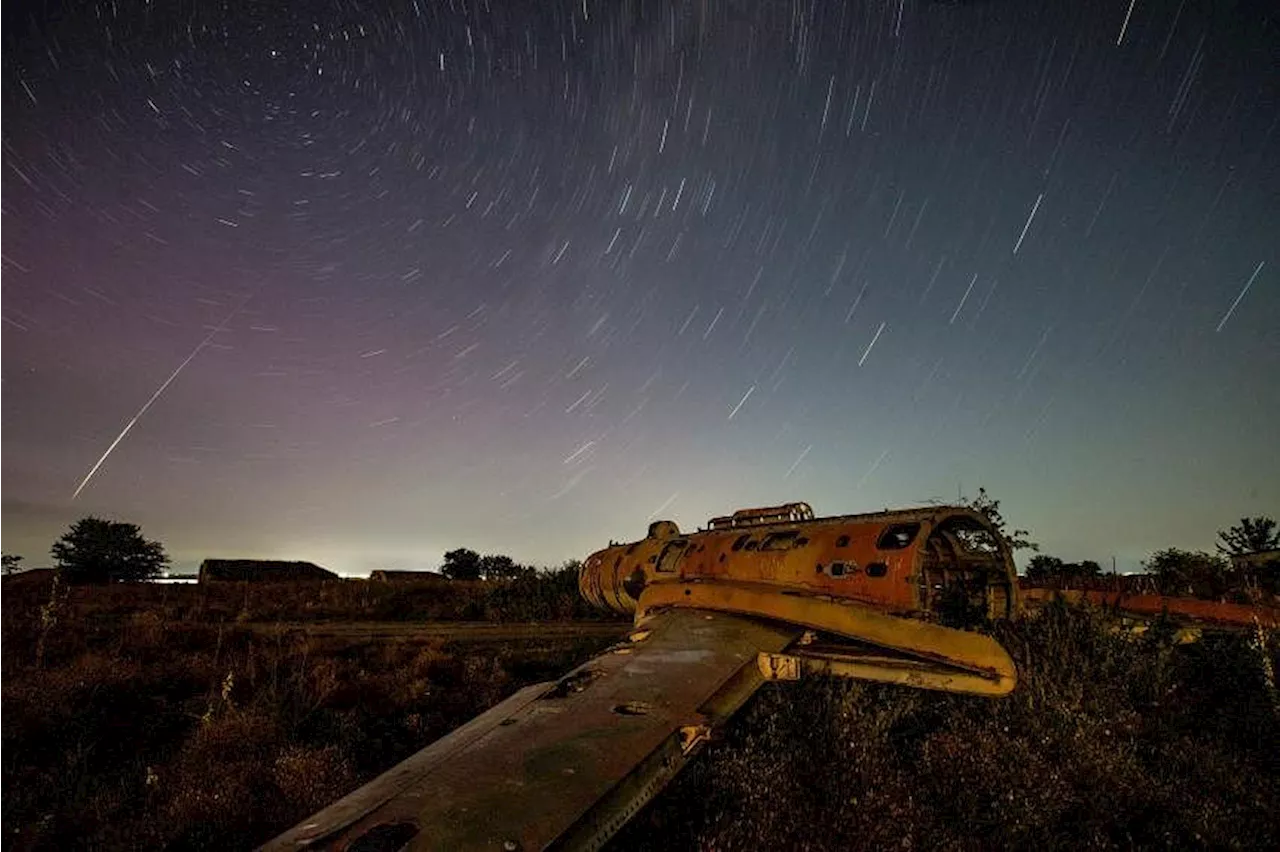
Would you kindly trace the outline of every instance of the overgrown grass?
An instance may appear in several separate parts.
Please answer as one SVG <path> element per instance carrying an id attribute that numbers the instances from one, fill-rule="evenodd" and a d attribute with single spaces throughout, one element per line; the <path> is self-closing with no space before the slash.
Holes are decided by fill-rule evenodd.
<path id="1" fill-rule="evenodd" d="M 372 642 L 255 629 L 260 621 L 488 618 L 517 621 L 574 616 L 558 586 L 540 590 L 461 584 L 429 589 L 351 583 L 284 588 L 121 586 L 66 590 L 51 598 L 49 585 L 5 582 L 3 621 L 3 821 L 7 843 L 16 849 L 239 849 L 267 840 L 526 684 L 554 677 L 598 651 L 610 639 L 532 640 L 482 646 L 409 638 Z M 1279 664 L 1276 634 L 1209 635 L 1197 644 L 1176 645 L 1171 630 L 1158 627 L 1137 638 L 1119 635 L 1097 615 L 1052 604 L 1038 618 L 996 628 L 1020 667 L 1020 687 L 1007 699 L 987 700 L 843 681 L 818 681 L 767 687 L 717 742 L 615 840 L 614 850 L 683 849 L 1280 849 L 1280 700 L 1267 677 Z"/>
<path id="2" fill-rule="evenodd" d="M 258 844 L 346 793 L 528 683 L 552 678 L 598 652 L 611 638 L 540 639 L 536 634 L 517 642 L 466 645 L 407 637 L 375 642 L 256 630 L 252 613 L 287 620 L 421 618 L 485 617 L 518 620 L 572 616 L 555 586 L 521 597 L 518 587 L 450 586 L 429 590 L 371 586 L 254 588 L 125 586 L 52 590 L 48 584 L 5 583 L 3 647 L 3 819 L 6 848 L 36 850 L 99 849 L 242 849 Z"/>
<path id="3" fill-rule="evenodd" d="M 576 569 L 559 569 L 509 581 L 443 581 L 379 583 L 361 580 L 270 583 L 220 582 L 198 584 L 118 583 L 101 586 L 71 586 L 64 589 L 66 612 L 77 622 L 115 624 L 121 617 L 140 612 L 155 614 L 171 621 L 242 622 L 306 621 L 481 620 L 502 622 L 576 620 L 608 620 L 614 617 L 591 607 L 579 596 Z M 25 614 L 34 614 L 47 602 L 52 573 L 41 572 L 41 576 L 6 578 L 4 588 L 7 613 L 11 605 Z"/>
<path id="4" fill-rule="evenodd" d="M 882 685 L 826 680 L 767 687 L 715 745 L 614 840 L 614 852 L 663 849 L 791 849 L 824 850 L 917 849 L 1280 849 L 1280 707 L 1273 703 L 1262 660 L 1278 658 L 1274 633 L 1263 657 L 1255 635 L 1211 635 L 1195 645 L 1175 645 L 1171 629 L 1155 629 L 1137 639 L 1117 635 L 1095 614 L 1058 605 L 1048 607 L 1039 619 L 1000 626 L 999 637 L 1016 657 L 1022 681 L 1011 697 L 995 700 L 913 691 Z"/>

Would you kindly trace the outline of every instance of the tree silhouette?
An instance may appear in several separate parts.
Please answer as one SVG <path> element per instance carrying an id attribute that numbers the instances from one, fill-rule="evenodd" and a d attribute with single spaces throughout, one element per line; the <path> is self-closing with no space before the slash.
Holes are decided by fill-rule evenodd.
<path id="1" fill-rule="evenodd" d="M 1045 554 L 1038 554 L 1029 561 L 1025 574 L 1026 578 L 1033 583 L 1044 583 L 1059 578 L 1062 574 L 1064 562 L 1060 558 Z"/>
<path id="2" fill-rule="evenodd" d="M 1101 565 L 1095 561 L 1091 560 L 1083 560 L 1078 563 L 1074 563 L 1078 570 L 1078 575 L 1085 577 L 1098 577 L 1102 576 L 1103 572 Z"/>
<path id="3" fill-rule="evenodd" d="M 1185 595 L 1213 599 L 1223 596 L 1232 588 L 1234 579 L 1230 563 L 1223 558 L 1201 551 L 1187 551 L 1176 548 L 1168 548 L 1154 553 L 1143 565 L 1154 576 L 1162 594 L 1175 595 Z"/>
<path id="4" fill-rule="evenodd" d="M 4 575 L 9 575 L 20 571 L 20 564 L 23 560 L 23 556 L 10 554 L 3 554 L 0 561 Z"/>
<path id="5" fill-rule="evenodd" d="M 86 517 L 75 523 L 52 547 L 51 552 L 57 567 L 65 580 L 72 583 L 105 583 L 124 580 L 133 581 L 150 579 L 158 575 L 170 562 L 160 542 L 145 540 L 138 525 L 101 519 L 94 517 Z"/>
<path id="6" fill-rule="evenodd" d="M 1028 580 L 1034 583 L 1061 582 L 1101 576 L 1102 571 L 1099 563 L 1088 559 L 1077 563 L 1067 563 L 1057 557 L 1039 553 L 1029 561 L 1025 575 Z"/>
<path id="7" fill-rule="evenodd" d="M 1030 531 L 1018 529 L 1009 530 L 1008 525 L 1000 510 L 1000 501 L 991 497 L 981 486 L 976 497 L 963 500 L 961 504 L 985 516 L 1012 552 L 1023 548 L 1038 552 L 1040 545 L 1027 539 Z"/>
<path id="8" fill-rule="evenodd" d="M 440 572 L 447 578 L 453 580 L 478 580 L 481 576 L 481 558 L 479 554 L 463 547 L 444 553 L 444 561 Z"/>
<path id="9" fill-rule="evenodd" d="M 534 573 L 533 569 L 517 564 L 511 557 L 504 555 L 485 555 L 480 560 L 480 572 L 482 577 L 487 580 L 507 580 L 514 579 Z"/>
<path id="10" fill-rule="evenodd" d="M 1240 556 L 1280 548 L 1280 532 L 1275 521 L 1265 515 L 1252 518 L 1242 518 L 1240 523 L 1218 533 L 1217 549 L 1220 554 L 1228 556 Z"/>

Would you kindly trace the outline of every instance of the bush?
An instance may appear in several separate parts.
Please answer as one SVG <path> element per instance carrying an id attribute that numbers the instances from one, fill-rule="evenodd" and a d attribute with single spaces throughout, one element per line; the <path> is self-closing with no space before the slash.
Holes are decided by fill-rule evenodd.
<path id="1" fill-rule="evenodd" d="M 287 616 L 281 596 L 309 614 L 347 612 L 374 619 L 389 601 L 407 601 L 414 612 L 432 609 L 456 616 L 456 608 L 485 602 L 498 588 L 459 584 L 434 601 L 415 590 L 379 590 L 356 582 L 248 595 L 237 583 L 205 588 L 134 584 L 72 588 L 53 627 L 44 632 L 39 612 L 53 585 L 6 582 L 3 618 L 3 816 L 7 848 L 26 850 L 93 848 L 216 849 L 253 848 L 529 683 L 556 676 L 602 649 L 612 637 L 586 637 L 463 645 L 412 636 L 377 642 L 283 631 L 266 633 L 235 618 L 242 609 Z M 42 635 L 47 639 L 42 668 L 36 665 L 36 647 Z M 528 612 L 543 613 L 548 605 L 534 603 Z"/>
<path id="2" fill-rule="evenodd" d="M 481 646 L 412 637 L 373 642 L 260 629 L 234 621 L 247 606 L 253 617 L 379 619 L 392 609 L 454 617 L 472 607 L 509 621 L 577 613 L 576 575 L 569 569 L 503 583 L 444 582 L 431 589 L 351 582 L 276 589 L 129 584 L 69 589 L 54 626 L 45 630 L 39 613 L 52 584 L 6 579 L 3 618 L 3 824 L 13 849 L 130 848 L 183 849 L 249 848 L 275 835 L 528 683 L 551 679 L 602 649 L 609 638 L 529 639 Z M 1139 637 L 1116 633 L 1100 613 L 1053 603 L 1036 620 L 999 624 L 995 632 L 1020 667 L 1018 690 L 1000 701 L 924 692 L 886 685 L 824 680 L 767 686 L 712 746 L 618 837 L 613 849 L 1162 848 L 1264 849 L 1280 847 L 1280 697 L 1275 688 L 1278 634 L 1207 634 L 1199 644 L 1176 645 L 1171 626 L 1159 623 Z M 43 669 L 34 652 L 43 635 Z"/>
<path id="3" fill-rule="evenodd" d="M 1154 629 L 1135 641 L 1114 633 L 1097 615 L 1055 604 L 1038 620 L 1002 625 L 998 634 L 1018 662 L 1021 680 L 1013 695 L 998 700 L 911 691 L 892 686 L 833 680 L 767 686 L 715 745 L 614 840 L 614 852 L 666 849 L 1078 849 L 1082 848 L 1273 849 L 1280 845 L 1280 730 L 1258 651 L 1244 635 L 1215 635 L 1196 645 L 1176 646 L 1170 630 Z M 1278 635 L 1271 635 L 1267 655 L 1275 664 Z"/>

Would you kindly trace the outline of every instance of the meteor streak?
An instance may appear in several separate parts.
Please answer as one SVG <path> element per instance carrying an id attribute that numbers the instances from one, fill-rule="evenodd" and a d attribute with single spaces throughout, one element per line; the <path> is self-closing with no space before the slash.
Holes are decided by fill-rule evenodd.
<path id="1" fill-rule="evenodd" d="M 1265 261 L 1261 261 L 1258 265 L 1237 297 L 1221 320 L 1214 332 L 1220 332 L 1232 315 L 1234 311 L 1249 289 L 1265 265 Z"/>
<path id="2" fill-rule="evenodd" d="M 242 310 L 252 296 L 247 297 L 212 330 L 191 352 L 178 366 L 128 422 L 119 434 L 89 471 L 75 490 L 71 499 L 74 501 L 113 451 L 121 442 L 138 421 L 157 400 L 182 371 L 213 339 L 219 332 L 223 330 L 233 317 Z"/>
<path id="3" fill-rule="evenodd" d="M 1013 254 L 1016 255 L 1037 212 L 1043 197 L 1043 192 L 1038 196 L 1013 250 Z"/>

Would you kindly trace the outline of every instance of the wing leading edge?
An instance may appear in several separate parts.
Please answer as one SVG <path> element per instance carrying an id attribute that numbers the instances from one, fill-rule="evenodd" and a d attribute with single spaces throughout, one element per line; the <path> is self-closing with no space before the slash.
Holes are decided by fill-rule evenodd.
<path id="1" fill-rule="evenodd" d="M 675 608 L 652 613 L 624 641 L 557 680 L 527 687 L 262 847 L 267 852 L 304 849 L 361 850 L 485 850 L 598 849 L 675 775 L 715 728 L 727 720 L 766 680 L 758 661 L 761 654 L 780 653 L 800 637 L 805 628 L 761 621 L 727 613 Z"/>

